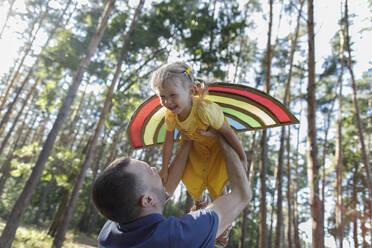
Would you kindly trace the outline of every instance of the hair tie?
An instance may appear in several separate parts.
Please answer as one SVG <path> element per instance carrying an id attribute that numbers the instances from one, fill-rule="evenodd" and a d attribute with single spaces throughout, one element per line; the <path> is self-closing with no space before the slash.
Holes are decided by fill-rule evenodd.
<path id="1" fill-rule="evenodd" d="M 191 68 L 187 67 L 185 71 L 185 72 L 188 76 L 191 70 Z"/>

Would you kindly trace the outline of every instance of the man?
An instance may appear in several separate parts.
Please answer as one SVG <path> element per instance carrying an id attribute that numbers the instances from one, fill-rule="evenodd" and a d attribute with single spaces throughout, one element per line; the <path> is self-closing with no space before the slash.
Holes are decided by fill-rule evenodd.
<path id="1" fill-rule="evenodd" d="M 179 248 L 214 247 L 214 241 L 238 216 L 241 211 L 246 207 L 250 200 L 251 196 L 250 188 L 244 168 L 237 154 L 221 135 L 217 135 L 226 161 L 226 166 L 230 184 L 231 192 L 216 199 L 207 208 L 192 212 L 179 219 L 172 217 L 166 218 L 161 214 L 168 196 L 172 195 L 182 176 L 183 170 L 178 169 L 185 167 L 187 158 L 191 145 L 191 141 L 185 141 L 183 145 L 187 146 L 176 157 L 170 167 L 167 181 L 164 187 L 157 170 L 144 162 L 127 158 L 121 158 L 113 162 L 97 179 L 93 186 L 92 198 L 95 205 L 102 215 L 108 219 L 101 231 L 98 238 L 100 247 L 138 247 L 161 248 L 172 247 Z M 177 162 L 177 171 L 173 168 Z"/>

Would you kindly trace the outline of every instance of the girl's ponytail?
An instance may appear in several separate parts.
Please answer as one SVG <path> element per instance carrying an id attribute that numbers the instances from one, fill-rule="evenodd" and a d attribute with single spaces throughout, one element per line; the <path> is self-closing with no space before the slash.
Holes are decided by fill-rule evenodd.
<path id="1" fill-rule="evenodd" d="M 202 101 L 204 97 L 208 94 L 208 86 L 206 81 L 202 79 L 198 78 L 195 81 L 194 86 L 195 84 L 196 93 L 199 97 L 199 101 Z"/>

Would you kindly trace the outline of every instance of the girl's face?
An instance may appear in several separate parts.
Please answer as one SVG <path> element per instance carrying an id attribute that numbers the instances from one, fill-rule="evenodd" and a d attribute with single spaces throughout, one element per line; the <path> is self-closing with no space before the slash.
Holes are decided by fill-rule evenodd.
<path id="1" fill-rule="evenodd" d="M 160 98 L 161 104 L 169 110 L 174 114 L 177 114 L 180 119 L 186 119 L 190 112 L 192 107 L 193 88 L 191 87 L 188 88 L 183 86 L 183 84 L 181 80 L 177 78 L 173 78 L 168 80 L 164 83 L 164 87 L 158 90 L 158 94 Z"/>

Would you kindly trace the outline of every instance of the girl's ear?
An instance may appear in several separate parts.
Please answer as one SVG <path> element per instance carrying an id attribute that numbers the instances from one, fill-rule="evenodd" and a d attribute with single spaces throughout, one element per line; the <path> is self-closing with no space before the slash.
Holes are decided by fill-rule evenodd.
<path id="1" fill-rule="evenodd" d="M 191 95 L 195 95 L 197 91 L 197 89 L 195 85 L 193 85 L 190 87 L 190 91 Z"/>

